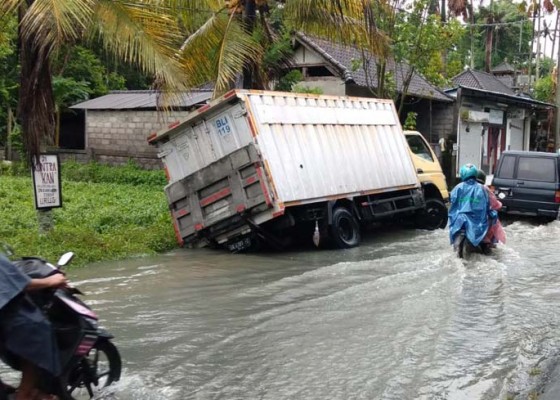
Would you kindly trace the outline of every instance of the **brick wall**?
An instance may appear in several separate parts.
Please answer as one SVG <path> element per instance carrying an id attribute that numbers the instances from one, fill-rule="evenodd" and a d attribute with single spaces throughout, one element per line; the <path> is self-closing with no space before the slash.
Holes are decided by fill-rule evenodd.
<path id="1" fill-rule="evenodd" d="M 152 132 L 160 130 L 178 119 L 184 118 L 189 112 L 185 111 L 173 111 L 166 113 L 148 110 L 119 111 L 99 110 L 88 110 L 86 117 L 86 149 L 91 158 L 99 162 L 114 165 L 125 164 L 129 159 L 133 159 L 139 164 L 146 168 L 153 169 L 161 167 L 161 163 L 157 157 L 157 149 L 147 144 L 147 138 Z"/>

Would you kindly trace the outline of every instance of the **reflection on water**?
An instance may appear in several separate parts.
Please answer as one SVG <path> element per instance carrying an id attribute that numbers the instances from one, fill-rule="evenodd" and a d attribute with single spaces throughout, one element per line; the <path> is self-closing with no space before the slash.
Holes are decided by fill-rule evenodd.
<path id="1" fill-rule="evenodd" d="M 560 281 L 559 222 L 543 225 L 523 221 L 507 224 L 508 244 L 497 249 L 491 257 L 475 256 L 467 261 L 456 259 L 448 243 L 447 231 L 432 232 L 397 230 L 368 235 L 360 248 L 342 251 L 306 251 L 269 254 L 230 254 L 208 250 L 183 250 L 155 258 L 96 265 L 70 272 L 70 278 L 88 294 L 85 298 L 101 316 L 103 324 L 115 335 L 124 360 L 123 380 L 104 396 L 116 399 L 356 399 L 525 399 L 542 388 L 557 359 L 559 324 Z"/>

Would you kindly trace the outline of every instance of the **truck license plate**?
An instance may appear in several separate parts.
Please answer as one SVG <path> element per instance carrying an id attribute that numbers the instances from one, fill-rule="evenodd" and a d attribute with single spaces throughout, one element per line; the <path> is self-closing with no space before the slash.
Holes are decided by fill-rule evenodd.
<path id="1" fill-rule="evenodd" d="M 248 249 L 251 245 L 251 239 L 248 237 L 239 240 L 228 244 L 227 245 L 229 251 L 233 252 L 237 252 L 242 251 Z"/>

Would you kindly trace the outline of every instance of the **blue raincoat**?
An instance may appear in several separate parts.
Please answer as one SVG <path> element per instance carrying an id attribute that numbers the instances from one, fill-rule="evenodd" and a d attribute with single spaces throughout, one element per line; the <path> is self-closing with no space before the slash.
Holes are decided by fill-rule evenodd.
<path id="1" fill-rule="evenodd" d="M 451 244 L 453 244 L 455 237 L 460 230 L 464 227 L 466 237 L 474 246 L 478 246 L 485 236 L 489 227 L 488 218 L 490 212 L 488 195 L 483 186 L 472 178 L 458 184 L 452 191 L 450 196 L 449 223 L 449 235 Z"/>

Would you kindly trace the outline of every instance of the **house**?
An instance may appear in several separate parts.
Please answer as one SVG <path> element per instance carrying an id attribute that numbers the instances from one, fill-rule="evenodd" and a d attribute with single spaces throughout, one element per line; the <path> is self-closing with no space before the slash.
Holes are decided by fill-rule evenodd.
<path id="1" fill-rule="evenodd" d="M 508 87 L 516 91 L 519 89 L 517 79 L 518 75 L 515 68 L 506 60 L 501 63 L 493 68 L 492 67 L 491 74 L 494 76 Z"/>
<path id="2" fill-rule="evenodd" d="M 82 115 L 82 127 L 75 125 L 71 135 L 63 132 L 61 147 L 58 152 L 62 159 L 74 159 L 82 161 L 89 161 L 93 160 L 113 165 L 123 164 L 132 159 L 145 168 L 161 168 L 156 149 L 148 145 L 147 138 L 151 132 L 161 129 L 179 119 L 184 117 L 193 110 L 205 104 L 212 98 L 212 90 L 202 89 L 180 94 L 170 99 L 169 111 L 158 110 L 158 105 L 163 101 L 159 92 L 144 90 L 115 91 L 103 96 L 74 105 L 71 109 Z M 73 137 L 73 141 L 69 141 L 67 137 Z"/>
<path id="3" fill-rule="evenodd" d="M 324 94 L 366 97 L 374 97 L 371 88 L 377 88 L 376 57 L 366 52 L 364 57 L 362 51 L 355 47 L 342 45 L 300 33 L 296 33 L 294 37 L 294 46 L 295 52 L 291 62 L 292 68 L 302 71 L 304 80 L 300 85 L 312 88 L 320 88 Z M 454 99 L 429 82 L 419 74 L 414 71 L 405 98 L 405 105 L 400 117 L 403 124 L 409 112 L 417 112 L 416 127 L 431 143 L 437 143 L 439 138 L 448 134 L 448 130 L 453 121 L 453 107 Z M 406 78 L 410 72 L 410 66 L 404 63 L 397 63 L 389 60 L 387 68 L 394 78 L 397 94 L 402 95 Z M 368 61 L 365 70 L 362 61 L 365 57 Z"/>
<path id="4" fill-rule="evenodd" d="M 497 161 L 501 153 L 505 150 L 527 150 L 534 149 L 532 145 L 540 135 L 545 134 L 548 127 L 549 114 L 555 109 L 554 105 L 535 100 L 524 94 L 518 93 L 504 82 L 508 82 L 502 74 L 495 75 L 489 73 L 467 69 L 452 79 L 453 87 L 445 91 L 456 100 L 454 107 L 454 123 L 449 128 L 449 138 L 456 142 L 454 146 L 457 158 L 455 174 L 464 163 L 473 163 L 491 174 L 495 171 Z"/>

